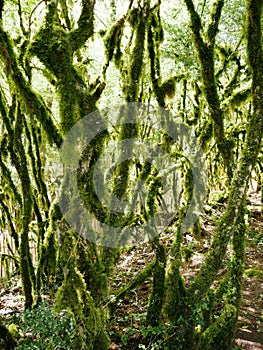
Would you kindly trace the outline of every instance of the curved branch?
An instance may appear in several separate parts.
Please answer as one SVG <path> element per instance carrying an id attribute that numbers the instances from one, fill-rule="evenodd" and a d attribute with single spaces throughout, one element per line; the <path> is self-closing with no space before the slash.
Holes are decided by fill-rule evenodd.
<path id="1" fill-rule="evenodd" d="M 31 31 L 32 17 L 37 8 L 44 2 L 46 1 L 44 0 L 42 0 L 38 3 L 37 3 L 31 12 L 29 18 L 28 29 L 29 27 L 29 34 Z"/>
<path id="2" fill-rule="evenodd" d="M 79 49 L 84 45 L 88 38 L 90 38 L 93 34 L 94 28 L 93 24 L 94 18 L 94 10 L 95 0 L 82 0 L 82 9 L 81 14 L 78 21 L 78 27 L 75 29 L 70 31 L 69 34 L 69 39 L 72 45 L 72 50 L 75 51 Z"/>
<path id="3" fill-rule="evenodd" d="M 204 93 L 208 106 L 211 118 L 213 120 L 214 128 L 214 136 L 228 174 L 228 178 L 232 179 L 232 146 L 230 141 L 226 139 L 224 128 L 224 115 L 220 105 L 220 102 L 216 84 L 214 61 L 214 40 L 218 26 L 219 18 L 220 20 L 221 10 L 223 5 L 222 0 L 218 0 L 215 4 L 211 14 L 211 21 L 207 33 L 208 39 L 213 40 L 208 42 L 204 41 L 201 35 L 202 26 L 200 17 L 196 11 L 192 0 L 184 0 L 191 18 L 191 28 L 200 63 L 203 88 Z"/>
<path id="4" fill-rule="evenodd" d="M 0 25 L 0 56 L 4 64 L 5 71 L 9 79 L 10 88 L 17 91 L 25 109 L 29 116 L 37 118 L 43 127 L 47 135 L 48 139 L 51 144 L 55 143 L 58 146 L 62 143 L 62 138 L 53 122 L 50 112 L 45 105 L 43 99 L 32 90 L 26 81 L 20 69 L 19 69 L 17 61 L 9 35 L 3 29 L 2 25 Z"/>
<path id="5" fill-rule="evenodd" d="M 253 113 L 247 127 L 247 135 L 243 152 L 242 153 L 238 168 L 232 181 L 226 210 L 216 230 L 216 235 L 206 259 L 188 293 L 193 295 L 196 301 L 201 299 L 211 285 L 221 265 L 226 252 L 228 242 L 236 228 L 240 223 L 240 211 L 243 210 L 243 202 L 251 172 L 256 163 L 262 142 L 263 130 L 263 82 L 262 78 L 263 72 L 262 30 L 261 25 L 263 0 L 247 0 L 247 27 L 246 31 L 247 39 L 247 51 L 252 73 L 252 91 Z"/>

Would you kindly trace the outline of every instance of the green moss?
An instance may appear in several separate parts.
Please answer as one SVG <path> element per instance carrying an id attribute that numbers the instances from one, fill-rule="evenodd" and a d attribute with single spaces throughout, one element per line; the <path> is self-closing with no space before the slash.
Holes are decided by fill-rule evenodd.
<path id="1" fill-rule="evenodd" d="M 226 305 L 223 311 L 220 316 L 216 319 L 214 323 L 209 326 L 200 336 L 198 343 L 198 350 L 207 350 L 214 349 L 218 350 L 223 349 L 230 349 L 232 343 L 233 337 L 235 330 L 237 318 L 237 311 L 235 307 L 231 305 Z"/>
<path id="2" fill-rule="evenodd" d="M 73 64 L 73 54 L 82 38 L 82 34 L 75 38 L 76 42 L 72 43 L 72 37 L 77 31 L 67 32 L 56 24 L 56 10 L 53 5 L 49 5 L 49 10 L 46 16 L 44 25 L 42 26 L 29 46 L 27 56 L 29 57 L 35 55 L 56 78 L 56 86 L 59 97 L 59 102 L 61 126 L 61 132 L 65 135 L 76 122 L 81 118 L 87 115 L 96 109 L 95 100 L 90 93 L 83 79 L 78 73 Z M 87 4 L 83 2 L 83 11 Z"/>
<path id="3" fill-rule="evenodd" d="M 194 224 L 192 228 L 192 232 L 195 239 L 200 240 L 202 236 L 202 234 L 201 221 L 199 217 L 198 217 Z"/>
<path id="4" fill-rule="evenodd" d="M 184 281 L 183 277 L 181 276 L 180 269 L 182 262 L 182 251 L 183 233 L 181 232 L 180 223 L 183 218 L 184 213 L 184 209 L 181 209 L 180 214 L 178 225 L 176 232 L 176 237 L 172 245 L 170 254 L 170 258 L 168 262 L 166 274 L 166 298 L 164 307 L 164 311 L 168 317 L 171 322 L 176 322 L 180 316 L 188 318 L 189 309 L 187 305 L 187 292 Z"/>
<path id="5" fill-rule="evenodd" d="M 200 332 L 202 333 L 213 323 L 214 319 L 213 319 L 215 311 L 214 311 L 217 304 L 217 299 L 216 299 L 214 290 L 210 288 L 207 292 L 207 294 L 205 298 L 203 300 L 201 304 L 202 306 L 201 311 L 203 323 L 204 324 L 198 325 L 202 327 L 200 327 Z"/>
<path id="6" fill-rule="evenodd" d="M 63 245 L 60 256 L 60 261 L 63 267 L 64 275 L 64 280 L 57 292 L 55 304 L 55 309 L 58 313 L 63 309 L 67 309 L 72 314 L 79 329 L 79 332 L 82 336 L 84 349 L 94 350 L 99 349 L 104 350 L 108 349 L 110 341 L 104 329 L 105 317 L 101 309 L 97 308 L 84 280 L 83 276 L 77 268 L 76 254 L 77 243 L 76 245 L 75 234 L 72 230 L 69 230 L 61 237 Z"/>
<path id="7" fill-rule="evenodd" d="M 130 66 L 128 71 L 127 84 L 125 91 L 125 98 L 127 102 L 136 102 L 138 99 L 139 83 L 142 71 L 145 46 L 146 22 L 141 13 L 140 15 L 140 19 L 136 28 L 136 34 L 134 46 L 132 52 Z"/>
<path id="8" fill-rule="evenodd" d="M 153 281 L 151 294 L 150 294 L 146 317 L 146 324 L 154 327 L 158 325 L 161 316 L 165 293 L 165 280 L 166 258 L 166 250 L 164 246 L 159 242 L 159 237 L 156 237 L 152 242 L 153 247 L 155 251 L 156 257 L 153 272 Z"/>
<path id="9" fill-rule="evenodd" d="M 137 25 L 139 18 L 139 11 L 140 11 L 138 7 L 134 7 L 130 12 L 127 18 L 127 21 L 133 26 Z"/>
<path id="10" fill-rule="evenodd" d="M 192 170 L 191 168 L 187 167 L 185 174 L 184 189 L 184 198 L 187 204 L 188 207 L 193 197 L 194 186 L 194 182 Z"/>
<path id="11" fill-rule="evenodd" d="M 149 24 L 147 34 L 147 45 L 150 62 L 151 78 L 152 83 L 154 92 L 159 105 L 164 108 L 165 104 L 164 99 L 165 94 L 163 90 L 166 90 L 160 88 L 161 84 L 160 60 L 160 48 L 159 50 L 160 42 L 160 38 L 158 34 L 158 31 L 161 26 L 160 20 L 157 24 L 154 14 L 152 14 L 150 23 Z M 167 85 L 170 90 L 172 85 L 170 83 Z"/>
<path id="12" fill-rule="evenodd" d="M 259 269 L 255 268 L 250 268 L 245 270 L 245 276 L 247 277 L 251 277 L 255 278 L 259 280 L 262 280 L 263 276 L 263 271 Z"/>
<path id="13" fill-rule="evenodd" d="M 162 186 L 162 182 L 160 178 L 156 176 L 150 182 L 148 179 L 149 183 L 148 184 L 149 188 L 147 197 L 146 202 L 147 207 L 146 208 L 146 218 L 147 220 L 153 217 L 155 214 L 157 210 L 157 199 L 160 192 Z"/>
<path id="14" fill-rule="evenodd" d="M 183 250 L 184 258 L 186 263 L 188 263 L 189 262 L 191 257 L 192 257 L 194 253 L 193 249 L 188 247 L 184 247 Z"/>
<path id="15" fill-rule="evenodd" d="M 200 137 L 200 141 L 202 146 L 204 150 L 207 150 L 209 143 L 209 142 L 212 138 L 213 134 L 213 125 L 211 121 L 205 120 L 204 120 L 202 124 L 201 133 L 199 137 Z"/>
<path id="16" fill-rule="evenodd" d="M 123 299 L 128 292 L 135 289 L 139 286 L 143 284 L 151 275 L 155 266 L 155 261 L 147 265 L 143 270 L 139 272 L 127 283 L 121 289 L 116 292 L 114 297 L 109 301 L 108 306 L 112 315 L 114 315 L 115 310 L 118 305 L 119 300 Z"/>
<path id="17" fill-rule="evenodd" d="M 89 242 L 82 237 L 78 237 L 77 244 L 77 249 L 78 253 L 77 260 L 77 265 L 78 269 L 82 274 L 88 290 L 89 290 L 92 297 L 96 306 L 100 306 L 105 299 L 108 293 L 108 280 L 106 272 L 107 269 L 112 269 L 112 263 L 110 259 L 107 259 L 104 266 L 103 262 L 100 258 L 97 251 L 96 245 L 91 242 Z"/>
<path id="18" fill-rule="evenodd" d="M 25 308 L 31 309 L 33 303 L 32 290 L 32 286 L 35 285 L 35 281 L 34 270 L 29 249 L 29 225 L 32 218 L 33 201 L 32 199 L 31 184 L 28 167 L 28 162 L 22 140 L 23 126 L 23 120 L 24 116 L 21 112 L 19 103 L 16 100 L 14 101 L 15 111 L 14 111 L 16 119 L 14 131 L 14 149 L 16 153 L 12 160 L 14 164 L 20 180 L 22 192 L 22 210 L 20 244 L 19 248 L 20 262 L 20 268 L 22 281 L 23 291 L 25 298 Z"/>
<path id="19" fill-rule="evenodd" d="M 228 302 L 235 306 L 238 312 L 240 308 L 242 296 L 242 288 L 244 267 L 245 251 L 247 231 L 247 226 L 245 222 L 245 213 L 246 209 L 245 202 L 245 198 L 240 209 L 238 220 L 239 221 L 234 230 L 233 237 L 233 256 L 231 261 L 229 270 L 230 278 L 230 286 L 228 294 Z"/>
<path id="20" fill-rule="evenodd" d="M 243 88 L 243 89 L 235 91 L 232 95 L 223 102 L 223 109 L 224 107 L 228 109 L 230 108 L 234 108 L 239 107 L 246 103 L 251 96 L 251 89 L 249 88 Z"/>
<path id="21" fill-rule="evenodd" d="M 3 60 L 6 71 L 9 77 L 8 81 L 10 88 L 16 96 L 18 94 L 21 103 L 23 108 L 28 115 L 35 115 L 37 119 L 43 127 L 47 135 L 49 142 L 53 144 L 60 145 L 62 141 L 61 137 L 53 122 L 52 118 L 49 112 L 46 108 L 42 99 L 31 89 L 18 66 L 18 64 L 13 48 L 13 44 L 11 39 L 6 32 L 5 34 L 1 23 L 0 28 L 0 50 Z"/>
<path id="22" fill-rule="evenodd" d="M 119 20 L 109 29 L 104 38 L 104 40 L 106 51 L 106 65 L 110 64 L 109 63 L 113 58 L 113 57 L 115 53 L 116 63 L 119 63 L 121 56 L 121 51 L 120 49 L 122 34 L 124 23 L 124 18 L 122 18 Z"/>
<path id="23" fill-rule="evenodd" d="M 214 49 L 215 39 L 218 29 L 219 22 L 224 1 L 219 0 L 214 3 L 210 16 L 210 22 L 206 34 L 206 42 L 201 35 L 202 27 L 201 20 L 195 9 L 192 1 L 187 0 L 186 4 L 191 17 L 191 28 L 194 41 L 198 54 L 201 67 L 202 85 L 202 89 L 206 99 L 208 106 L 211 118 L 213 121 L 213 133 L 226 168 L 229 179 L 232 179 L 232 168 L 233 164 L 232 153 L 232 144 L 226 139 L 224 129 L 224 115 L 222 110 L 220 104 L 215 75 L 214 58 Z"/>
<path id="24" fill-rule="evenodd" d="M 53 203 L 50 209 L 49 214 L 49 225 L 45 233 L 43 242 L 40 238 L 39 254 L 36 280 L 36 287 L 38 295 L 38 304 L 41 300 L 42 280 L 47 280 L 47 284 L 52 280 L 53 280 L 57 272 L 57 257 L 58 253 L 57 230 L 58 220 L 62 217 L 57 203 Z"/>

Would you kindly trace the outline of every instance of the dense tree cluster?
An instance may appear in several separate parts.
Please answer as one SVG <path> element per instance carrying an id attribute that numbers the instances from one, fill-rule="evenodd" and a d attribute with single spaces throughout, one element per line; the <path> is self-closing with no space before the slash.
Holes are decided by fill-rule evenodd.
<path id="1" fill-rule="evenodd" d="M 168 349 L 230 349 L 234 336 L 240 307 L 247 225 L 245 221 L 247 192 L 252 170 L 262 191 L 263 79 L 262 24 L 262 0 L 216 0 L 212 2 L 187 0 L 150 0 L 110 1 L 81 0 L 75 3 L 69 0 L 47 1 L 19 1 L 1 0 L 0 5 L 0 148 L 1 152 L 0 163 L 1 188 L 0 193 L 0 229 L 8 232 L 16 247 L 6 258 L 15 260 L 16 273 L 21 277 L 26 310 L 40 305 L 43 288 L 57 288 L 54 308 L 57 313 L 67 308 L 79 330 L 78 349 L 108 349 L 110 342 L 108 325 L 123 297 L 149 279 L 151 283 L 144 327 L 157 327 L 163 324 L 170 324 L 162 346 Z M 158 234 L 149 241 L 155 258 L 129 281 L 112 294 L 109 288 L 115 267 L 130 242 L 125 230 L 147 223 L 159 211 L 165 211 L 165 191 L 158 169 L 153 164 L 138 158 L 110 159 L 109 171 L 103 169 L 104 177 L 111 176 L 110 184 L 113 197 L 126 202 L 133 196 L 135 200 L 132 212 L 109 211 L 98 197 L 93 177 L 99 159 L 112 142 L 121 142 L 128 139 L 146 141 L 156 145 L 177 162 L 182 185 L 180 196 L 174 192 L 169 201 L 177 204 L 176 213 L 164 231 L 172 234 L 173 239 L 168 250 Z M 207 192 L 202 200 L 208 206 L 215 194 L 224 198 L 226 203 L 222 217 L 217 222 L 208 251 L 197 275 L 190 282 L 184 279 L 181 271 L 186 250 L 182 224 L 190 207 L 194 212 L 200 199 L 194 188 L 195 183 L 193 166 L 183 153 L 183 138 L 176 141 L 167 133 L 161 133 L 142 119 L 139 124 L 130 123 L 129 103 L 137 103 L 133 110 L 136 115 L 138 107 L 161 110 L 165 131 L 175 119 L 192 130 L 204 155 L 203 169 L 199 169 L 198 176 L 207 173 Z M 62 200 L 65 207 L 74 202 L 69 216 L 80 216 L 80 209 L 71 189 L 70 173 L 65 166 L 61 175 L 56 177 L 57 165 L 55 155 L 73 126 L 93 112 L 102 131 L 86 146 L 78 162 L 77 177 L 80 197 L 88 211 L 102 223 L 119 230 L 117 243 L 113 246 L 104 239 L 109 232 L 105 230 L 103 240 L 87 239 L 67 222 L 59 204 Z M 124 104 L 118 111 L 117 121 L 113 127 L 107 119 L 107 111 L 120 102 Z M 198 238 L 202 234 L 200 217 L 196 219 L 187 233 Z M 168 167 L 170 189 L 177 187 L 174 167 Z M 30 241 L 33 237 L 37 250 L 37 261 L 33 262 L 30 252 Z M 228 250 L 228 269 L 222 277 L 219 273 Z M 145 187 L 145 203 L 141 206 L 140 185 L 143 180 Z M 96 229 L 90 222 L 87 237 L 96 237 Z M 130 145 L 131 150 L 136 147 L 134 140 Z M 88 128 L 97 128 L 93 123 Z"/>

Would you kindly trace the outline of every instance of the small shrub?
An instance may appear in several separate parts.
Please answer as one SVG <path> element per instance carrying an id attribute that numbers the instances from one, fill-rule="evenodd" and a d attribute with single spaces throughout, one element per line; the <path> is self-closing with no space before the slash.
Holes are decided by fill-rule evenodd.
<path id="1" fill-rule="evenodd" d="M 56 314 L 51 307 L 43 303 L 38 307 L 30 311 L 26 311 L 17 317 L 12 321 L 19 326 L 20 331 L 23 335 L 18 342 L 16 349 L 19 350 L 33 350 L 31 349 L 48 350 L 77 349 L 81 349 L 81 344 L 76 325 L 73 318 L 71 316 L 65 309 L 60 314 Z"/>

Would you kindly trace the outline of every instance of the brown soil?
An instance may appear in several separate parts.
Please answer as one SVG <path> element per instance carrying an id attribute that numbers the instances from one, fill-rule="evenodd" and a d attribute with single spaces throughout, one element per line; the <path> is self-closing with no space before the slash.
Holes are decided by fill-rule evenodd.
<path id="1" fill-rule="evenodd" d="M 240 313 L 236 338 L 236 345 L 241 346 L 241 349 L 250 350 L 259 350 L 263 349 L 263 278 L 253 277 L 248 277 L 244 279 L 243 290 L 243 298 Z M 263 217 L 255 210 L 250 220 L 250 240 L 246 254 L 246 269 L 255 268 L 263 271 Z M 253 242 L 258 241 L 257 244 Z"/>

